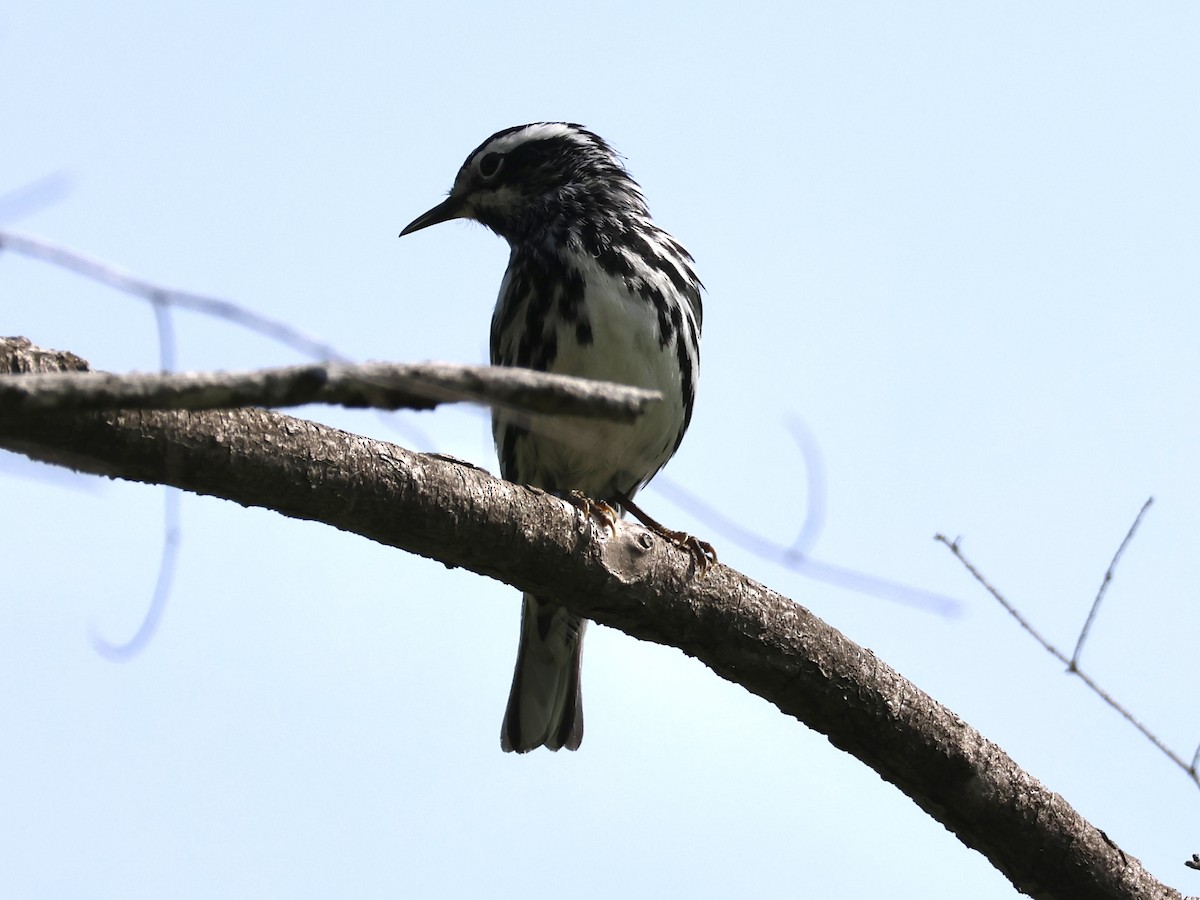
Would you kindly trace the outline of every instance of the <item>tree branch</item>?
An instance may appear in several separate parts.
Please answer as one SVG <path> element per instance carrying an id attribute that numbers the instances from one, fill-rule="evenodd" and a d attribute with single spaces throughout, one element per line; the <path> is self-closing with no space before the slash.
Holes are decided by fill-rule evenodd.
<path id="1" fill-rule="evenodd" d="M 879 660 L 796 603 L 724 566 L 714 566 L 703 580 L 694 576 L 689 555 L 634 525 L 620 521 L 612 539 L 587 524 L 569 504 L 543 492 L 498 480 L 479 469 L 263 410 L 245 409 L 223 412 L 132 412 L 57 414 L 0 413 L 0 445 L 39 459 L 142 482 L 162 483 L 327 524 L 561 601 L 574 611 L 639 638 L 677 647 L 818 731 L 892 782 L 968 846 L 980 851 L 1023 892 L 1042 898 L 1178 898 L 1059 797 L 1022 770 L 998 747 Z M 0 340 L 0 371 L 36 371 L 77 366 L 79 360 Z"/>
<path id="2" fill-rule="evenodd" d="M 662 397 L 655 391 L 523 369 L 438 363 L 410 364 L 360 364 L 322 363 L 239 372 L 109 374 L 76 371 L 18 375 L 0 374 L 0 415 L 42 412 L 91 411 L 106 409 L 223 409 L 246 406 L 284 407 L 318 402 L 355 407 L 430 409 L 444 402 L 471 401 L 526 412 L 631 421 Z"/>

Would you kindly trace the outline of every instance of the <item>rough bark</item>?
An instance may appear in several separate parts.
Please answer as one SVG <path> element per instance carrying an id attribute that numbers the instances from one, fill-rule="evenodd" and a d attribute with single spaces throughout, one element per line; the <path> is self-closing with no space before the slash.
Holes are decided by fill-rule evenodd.
<path id="1" fill-rule="evenodd" d="M 123 374 L 67 372 L 28 373 L 20 377 L 0 374 L 0 415 L 68 410 L 131 409 L 222 409 L 248 406 L 281 407 L 318 403 L 387 409 L 431 409 L 442 403 L 468 401 L 525 412 L 631 421 L 662 398 L 657 392 L 524 369 L 448 364 L 318 363 L 243 372 L 160 373 Z"/>

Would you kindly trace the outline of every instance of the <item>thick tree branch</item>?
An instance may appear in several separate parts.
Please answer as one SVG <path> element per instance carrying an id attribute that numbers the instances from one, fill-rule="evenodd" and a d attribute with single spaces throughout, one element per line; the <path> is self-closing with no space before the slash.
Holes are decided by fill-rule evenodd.
<path id="1" fill-rule="evenodd" d="M 355 407 L 430 409 L 444 402 L 471 401 L 526 412 L 631 421 L 661 397 L 656 391 L 522 369 L 440 363 L 406 364 L 359 364 L 321 363 L 239 372 L 109 374 L 73 371 L 16 376 L 0 374 L 0 414 L 111 409 L 221 409 L 248 406 L 285 407 L 317 402 Z"/>
<path id="2" fill-rule="evenodd" d="M 481 470 L 270 412 L 253 409 L 224 412 L 140 412 L 0 415 L 0 446 L 82 470 L 177 487 L 324 523 L 560 600 L 575 611 L 641 639 L 675 646 L 828 737 L 892 782 L 969 846 L 980 851 L 1022 891 L 1041 898 L 1178 898 L 1059 797 L 1022 770 L 998 747 L 879 660 L 794 602 L 722 565 L 696 578 L 688 555 L 636 526 L 621 522 L 613 539 L 581 520 L 575 509 L 548 494 L 495 479 Z M 0 341 L 0 371 L 44 371 L 55 366 L 53 355 Z M 67 356 L 61 366 L 71 368 L 78 359 Z"/>

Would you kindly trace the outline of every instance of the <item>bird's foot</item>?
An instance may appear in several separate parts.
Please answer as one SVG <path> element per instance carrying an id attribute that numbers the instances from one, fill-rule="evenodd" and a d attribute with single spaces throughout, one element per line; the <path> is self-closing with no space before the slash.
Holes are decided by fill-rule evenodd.
<path id="1" fill-rule="evenodd" d="M 656 523 L 652 524 L 643 523 L 650 529 L 671 543 L 689 553 L 695 565 L 699 578 L 704 578 L 710 566 L 719 562 L 717 554 L 713 545 L 688 533 L 664 528 Z"/>
<path id="2" fill-rule="evenodd" d="M 639 508 L 627 495 L 619 493 L 615 499 L 647 528 L 664 539 L 687 552 L 691 556 L 699 577 L 703 579 L 710 567 L 719 561 L 713 545 L 685 532 L 669 529 L 662 525 Z"/>
<path id="3" fill-rule="evenodd" d="M 610 537 L 616 537 L 616 522 L 619 517 L 619 512 L 608 502 L 601 500 L 595 500 L 576 490 L 570 492 L 566 499 L 583 513 L 585 519 L 598 521 L 608 532 Z"/>

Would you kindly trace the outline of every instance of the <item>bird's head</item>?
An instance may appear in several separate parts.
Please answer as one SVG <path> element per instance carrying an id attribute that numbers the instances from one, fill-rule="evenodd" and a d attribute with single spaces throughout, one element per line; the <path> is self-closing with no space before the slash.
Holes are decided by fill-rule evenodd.
<path id="1" fill-rule="evenodd" d="M 469 155 L 459 171 L 448 197 L 405 227 L 400 236 L 455 218 L 475 219 L 511 241 L 565 218 L 567 223 L 593 215 L 648 215 L 639 187 L 630 177 L 616 154 L 602 138 L 578 125 L 558 122 L 542 122 L 508 128 L 493 135 Z"/>

